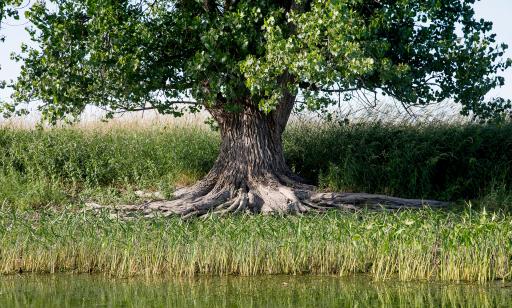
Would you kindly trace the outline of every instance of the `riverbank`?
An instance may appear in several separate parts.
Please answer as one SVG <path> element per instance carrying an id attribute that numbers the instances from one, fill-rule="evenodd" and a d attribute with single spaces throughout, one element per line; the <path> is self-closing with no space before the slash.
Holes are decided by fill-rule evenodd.
<path id="1" fill-rule="evenodd" d="M 512 280 L 512 215 L 466 209 L 462 212 L 445 212 L 426 209 L 417 211 L 341 213 L 337 212 L 287 217 L 252 216 L 210 217 L 185 221 L 178 218 L 137 218 L 127 221 L 117 220 L 106 213 L 98 215 L 71 209 L 28 211 L 4 207 L 0 214 L 0 272 L 4 274 L 25 273 L 99 273 L 114 277 L 147 276 L 241 275 L 245 276 L 275 274 L 297 275 L 304 274 L 347 276 L 364 273 L 374 280 L 397 279 L 403 281 L 413 280 L 486 282 L 496 280 Z"/>
<path id="2" fill-rule="evenodd" d="M 83 210 L 85 202 L 95 202 L 103 205 L 140 204 L 147 198 L 136 192 L 160 192 L 159 197 L 168 198 L 177 186 L 190 185 L 202 177 L 211 167 L 218 153 L 219 134 L 202 125 L 190 126 L 98 127 L 31 130 L 0 128 L 0 273 L 97 273 L 111 277 L 224 275 L 309 274 L 349 276 L 362 273 L 374 280 L 468 281 L 481 283 L 497 280 L 512 280 L 512 167 L 512 124 L 494 125 L 459 124 L 413 125 L 403 124 L 357 124 L 343 125 L 306 123 L 289 126 L 284 137 L 286 159 L 292 170 L 323 190 L 382 193 L 403 197 L 430 198 L 455 201 L 446 211 L 421 210 L 416 211 L 309 214 L 302 216 L 280 217 L 248 216 L 212 217 L 184 221 L 177 217 L 146 219 L 118 220 L 105 213 L 98 215 Z"/>

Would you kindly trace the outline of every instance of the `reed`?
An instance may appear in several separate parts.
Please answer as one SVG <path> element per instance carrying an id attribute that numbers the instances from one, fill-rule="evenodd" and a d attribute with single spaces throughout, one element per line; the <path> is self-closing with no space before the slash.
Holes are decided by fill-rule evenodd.
<path id="1" fill-rule="evenodd" d="M 375 280 L 398 279 L 404 281 L 417 280 L 440 281 L 469 281 L 482 283 L 494 280 L 512 280 L 512 215 L 467 209 L 461 213 L 443 212 L 428 210 L 398 212 L 394 213 L 374 212 L 347 213 L 331 212 L 324 214 L 291 217 L 251 216 L 210 217 L 186 221 L 176 218 L 133 219 L 129 221 L 121 221 L 106 214 L 94 215 L 69 209 L 59 210 L 27 211 L 5 206 L 0 212 L 0 272 L 6 274 L 22 272 L 53 273 L 61 272 L 98 273 L 116 277 L 147 276 L 241 275 L 246 276 L 266 274 L 333 274 L 338 275 L 367 274 Z"/>

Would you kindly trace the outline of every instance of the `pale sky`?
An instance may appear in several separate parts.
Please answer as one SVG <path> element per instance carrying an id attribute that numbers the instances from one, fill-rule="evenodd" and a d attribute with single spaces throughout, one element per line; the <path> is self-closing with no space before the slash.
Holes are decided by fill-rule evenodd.
<path id="1" fill-rule="evenodd" d="M 494 22 L 494 31 L 497 35 L 497 41 L 505 43 L 510 46 L 505 56 L 512 59 L 512 0 L 482 0 L 475 5 L 476 16 Z M 10 60 L 10 53 L 19 51 L 21 42 L 29 42 L 28 37 L 24 29 L 27 23 L 23 19 L 19 21 L 7 20 L 0 29 L 0 33 L 7 36 L 6 42 L 0 45 L 0 80 L 4 80 L 15 79 L 19 72 L 20 68 L 20 64 Z M 512 98 L 512 68 L 502 74 L 505 78 L 505 86 L 493 91 L 489 96 L 499 96 L 507 98 Z M 0 99 L 5 99 L 8 95 L 7 91 L 0 92 Z"/>

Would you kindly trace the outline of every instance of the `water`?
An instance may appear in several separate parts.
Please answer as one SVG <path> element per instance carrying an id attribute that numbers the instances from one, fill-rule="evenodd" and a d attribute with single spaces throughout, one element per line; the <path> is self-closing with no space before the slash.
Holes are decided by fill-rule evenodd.
<path id="1" fill-rule="evenodd" d="M 438 284 L 385 282 L 377 283 L 371 282 L 364 277 L 352 278 L 301 276 L 228 277 L 154 280 L 134 279 L 114 279 L 91 275 L 48 275 L 44 276 L 23 275 L 0 277 L 0 307 L 512 307 L 512 283 L 504 283 L 498 282 L 484 286 L 461 284 Z"/>

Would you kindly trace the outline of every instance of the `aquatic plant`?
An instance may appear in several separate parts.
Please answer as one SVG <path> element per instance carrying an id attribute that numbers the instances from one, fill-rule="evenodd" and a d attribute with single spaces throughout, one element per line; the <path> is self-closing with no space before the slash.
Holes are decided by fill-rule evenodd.
<path id="1" fill-rule="evenodd" d="M 512 216 L 501 213 L 492 213 L 468 209 L 461 214 L 429 210 L 388 212 L 333 213 L 289 217 L 244 215 L 224 217 L 210 216 L 205 219 L 184 220 L 177 218 L 137 218 L 127 221 L 119 220 L 104 213 L 99 215 L 66 209 L 58 211 L 21 211 L 5 206 L 0 212 L 0 272 L 5 274 L 21 272 L 54 273 L 60 272 L 97 273 L 119 277 L 139 275 L 150 277 L 162 275 L 181 276 L 207 275 L 320 274 L 350 275 L 363 272 L 376 280 L 395 278 L 400 280 L 459 281 L 473 281 L 512 280 Z"/>

